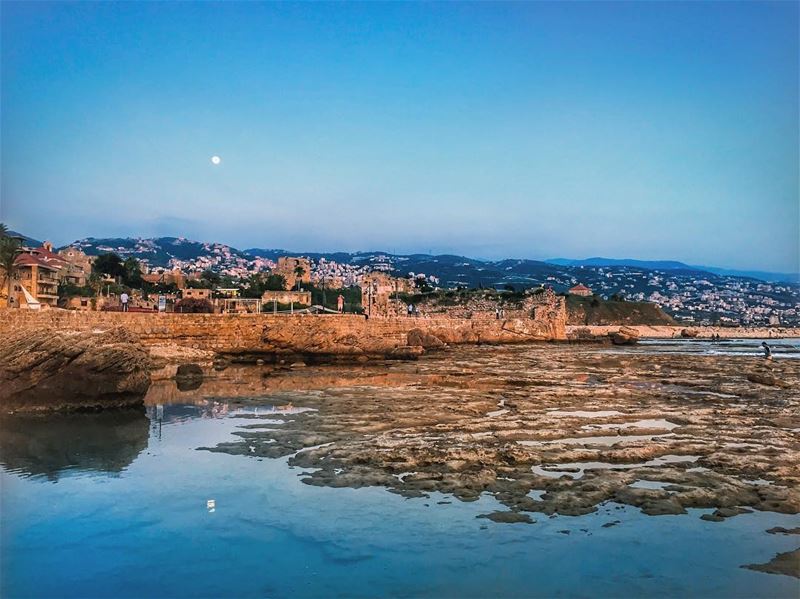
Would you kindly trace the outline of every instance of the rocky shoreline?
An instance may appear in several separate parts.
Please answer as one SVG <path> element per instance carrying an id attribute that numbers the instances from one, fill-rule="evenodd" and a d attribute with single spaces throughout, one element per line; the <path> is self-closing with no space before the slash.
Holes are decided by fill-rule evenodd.
<path id="1" fill-rule="evenodd" d="M 265 395 L 275 402 L 275 413 L 242 426 L 236 440 L 201 449 L 255 458 L 288 456 L 290 466 L 304 468 L 306 484 L 336 487 L 380 486 L 411 498 L 437 491 L 468 502 L 488 492 L 506 506 L 507 512 L 486 516 L 495 521 L 528 522 L 527 513 L 578 515 L 594 512 L 606 501 L 636 506 L 649 515 L 685 513 L 688 508 L 713 508 L 703 519 L 719 521 L 753 509 L 795 514 L 800 512 L 800 393 L 800 361 L 767 362 L 750 357 L 686 356 L 637 352 L 621 353 L 590 346 L 542 345 L 450 349 L 445 356 L 424 357 L 418 362 L 375 366 L 268 370 L 242 387 L 242 396 L 225 401 L 263 404 Z M 748 375 L 767 372 L 779 385 L 756 383 Z M 281 415 L 281 405 L 304 408 Z M 225 374 L 247 378 L 242 370 Z M 213 395 L 213 381 L 203 395 Z"/>
<path id="2" fill-rule="evenodd" d="M 99 410 L 140 405 L 150 385 L 153 365 L 148 352 L 136 337 L 125 328 L 117 327 L 105 331 L 91 332 L 69 331 L 46 328 L 34 331 L 17 331 L 5 337 L 0 352 L 0 409 L 4 412 L 28 412 L 62 410 Z"/>

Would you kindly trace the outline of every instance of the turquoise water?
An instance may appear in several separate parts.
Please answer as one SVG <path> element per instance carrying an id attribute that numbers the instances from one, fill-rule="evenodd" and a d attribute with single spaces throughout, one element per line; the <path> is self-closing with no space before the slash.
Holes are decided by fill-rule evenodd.
<path id="1" fill-rule="evenodd" d="M 142 412 L 4 419 L 0 433 L 2 502 L 0 593 L 4 597 L 356 597 L 401 596 L 454 597 L 603 596 L 798 597 L 798 579 L 743 569 L 740 565 L 767 562 L 777 553 L 797 549 L 798 537 L 765 533 L 772 526 L 800 526 L 799 516 L 757 512 L 714 523 L 699 519 L 707 510 L 691 510 L 688 515 L 650 517 L 632 508 L 606 503 L 597 514 L 552 518 L 535 513 L 536 524 L 502 524 L 475 517 L 502 507 L 491 496 L 468 504 L 440 494 L 409 500 L 380 488 L 342 489 L 315 487 L 301 483 L 303 470 L 287 466 L 287 458 L 270 460 L 201 451 L 195 448 L 231 440 L 231 433 L 246 422 L 221 403 L 199 406 L 169 405 Z M 213 512 L 206 503 L 215 500 Z"/>

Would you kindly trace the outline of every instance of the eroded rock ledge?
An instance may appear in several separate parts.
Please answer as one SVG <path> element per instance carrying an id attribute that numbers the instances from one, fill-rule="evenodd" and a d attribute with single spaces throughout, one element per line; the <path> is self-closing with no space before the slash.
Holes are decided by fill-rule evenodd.
<path id="1" fill-rule="evenodd" d="M 47 328 L 14 332 L 5 337 L 0 348 L 0 408 L 4 411 L 38 411 L 80 409 L 103 409 L 141 404 L 150 384 L 150 372 L 152 365 L 148 352 L 135 335 L 120 326 L 101 332 L 80 332 Z"/>
<path id="2" fill-rule="evenodd" d="M 256 458 L 289 456 L 289 465 L 306 469 L 304 483 L 335 487 L 381 486 L 410 497 L 439 491 L 466 502 L 491 493 L 512 512 L 576 515 L 590 513 L 607 500 L 638 507 L 647 514 L 682 514 L 689 508 L 709 508 L 708 520 L 717 521 L 754 509 L 787 513 L 800 513 L 800 393 L 800 361 L 784 359 L 771 364 L 753 357 L 631 353 L 588 347 L 542 345 L 460 349 L 416 362 L 337 370 L 311 369 L 270 374 L 245 390 L 261 405 L 266 396 L 276 403 L 309 410 L 273 414 L 242 423 L 235 440 L 205 449 Z M 782 385 L 754 383 L 752 374 L 772 377 Z M 524 521 L 511 515 L 491 517 Z"/>

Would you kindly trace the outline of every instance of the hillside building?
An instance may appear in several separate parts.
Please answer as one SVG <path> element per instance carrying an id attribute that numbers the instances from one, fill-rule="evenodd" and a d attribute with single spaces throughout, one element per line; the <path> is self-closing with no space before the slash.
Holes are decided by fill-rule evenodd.
<path id="1" fill-rule="evenodd" d="M 212 290 L 207 288 L 184 288 L 181 294 L 183 299 L 195 299 L 206 300 L 210 301 L 212 297 Z"/>
<path id="2" fill-rule="evenodd" d="M 584 285 L 579 283 L 569 289 L 569 294 L 572 295 L 584 297 L 589 297 L 593 295 L 592 290 L 588 287 Z"/>
<path id="3" fill-rule="evenodd" d="M 15 307 L 37 309 L 43 306 L 56 306 L 58 301 L 59 266 L 51 263 L 38 255 L 26 253 L 22 253 L 15 259 L 15 270 L 11 284 L 12 293 L 9 299 L 9 307 Z"/>
<path id="4" fill-rule="evenodd" d="M 187 276 L 177 267 L 169 271 L 151 272 L 147 274 L 143 274 L 142 278 L 145 282 L 153 284 L 174 284 L 179 289 L 184 290 Z"/>
<path id="5" fill-rule="evenodd" d="M 64 271 L 63 278 L 68 282 L 80 287 L 85 286 L 91 273 L 93 263 L 96 257 L 87 255 L 79 248 L 71 246 L 58 251 L 58 255 L 66 264 Z"/>

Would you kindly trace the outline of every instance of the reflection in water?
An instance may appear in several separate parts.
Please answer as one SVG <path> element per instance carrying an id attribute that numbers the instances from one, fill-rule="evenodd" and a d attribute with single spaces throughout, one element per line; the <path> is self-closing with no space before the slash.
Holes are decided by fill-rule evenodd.
<path id="1" fill-rule="evenodd" d="M 196 391 L 202 386 L 203 382 L 202 376 L 196 377 L 177 377 L 175 380 L 176 386 L 179 391 L 184 392 Z"/>
<path id="2" fill-rule="evenodd" d="M 52 481 L 56 481 L 68 472 L 98 472 L 117 473 L 125 470 L 148 445 L 149 421 L 143 410 L 130 409 L 109 411 L 97 413 L 74 413 L 39 415 L 0 415 L 0 464 L 8 470 L 24 476 L 45 476 Z"/>
<path id="3" fill-rule="evenodd" d="M 797 515 L 760 510 L 717 523 L 701 519 L 697 504 L 721 490 L 727 503 L 781 496 L 780 476 L 766 469 L 795 462 L 785 427 L 798 427 L 794 404 L 730 402 L 719 396 L 680 394 L 662 384 L 665 364 L 637 354 L 638 362 L 588 351 L 577 362 L 578 348 L 466 348 L 440 358 L 384 366 L 285 370 L 250 367 L 207 376 L 198 392 L 181 391 L 173 380 L 154 383 L 144 411 L 0 418 L 0 564 L 0 597 L 98 597 L 557 596 L 796 596 L 796 579 L 741 568 L 796 549 L 796 537 L 765 532 L 776 527 L 797 528 Z M 592 426 L 638 434 L 661 433 L 662 441 L 585 449 L 548 443 L 529 449 L 515 441 L 577 438 Z M 742 419 L 772 410 L 780 419 L 765 437 Z M 691 494 L 694 499 L 682 515 L 646 516 L 648 505 L 662 509 Z M 741 396 L 749 384 L 728 374 L 719 389 Z M 523 525 L 485 519 L 487 514 L 519 515 L 536 523 Z M 782 450 L 781 456 L 744 461 L 767 443 Z M 625 381 L 648 383 L 619 393 Z M 724 457 L 730 459 L 723 474 L 715 471 Z M 673 427 L 674 436 L 647 427 Z M 784 391 L 758 391 L 768 399 Z M 665 366 L 683 367 L 683 357 Z"/>

